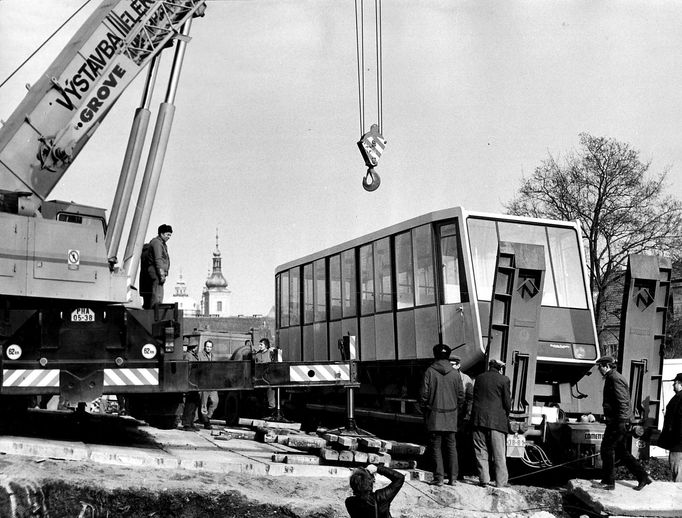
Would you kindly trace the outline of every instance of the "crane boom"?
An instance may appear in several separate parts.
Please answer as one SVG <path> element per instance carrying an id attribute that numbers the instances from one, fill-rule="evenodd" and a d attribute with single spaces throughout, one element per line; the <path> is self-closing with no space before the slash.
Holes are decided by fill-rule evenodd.
<path id="1" fill-rule="evenodd" d="M 183 24 L 193 16 L 202 13 L 205 5 L 204 0 L 105 0 L 92 14 L 70 41 L 48 69 L 30 89 L 28 94 L 0 130 L 0 189 L 8 191 L 29 191 L 43 201 L 47 197 L 124 90 L 143 68 L 175 37 L 179 35 Z"/>

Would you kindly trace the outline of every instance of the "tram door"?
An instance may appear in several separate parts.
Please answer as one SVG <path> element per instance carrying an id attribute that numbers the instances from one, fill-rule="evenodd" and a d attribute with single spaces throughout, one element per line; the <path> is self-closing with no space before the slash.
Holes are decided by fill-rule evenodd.
<path id="1" fill-rule="evenodd" d="M 465 370 L 471 367 L 479 359 L 480 351 L 474 336 L 474 329 L 466 279 L 462 258 L 462 246 L 457 221 L 453 220 L 439 225 L 436 230 L 437 234 L 437 257 L 440 261 L 440 281 L 439 294 L 442 341 L 453 349 L 453 354 L 462 357 L 462 365 Z"/>

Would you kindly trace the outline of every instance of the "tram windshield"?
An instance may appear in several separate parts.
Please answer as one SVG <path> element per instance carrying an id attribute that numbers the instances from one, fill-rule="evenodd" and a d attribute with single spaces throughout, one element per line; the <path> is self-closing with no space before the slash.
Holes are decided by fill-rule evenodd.
<path id="1" fill-rule="evenodd" d="M 520 242 L 544 246 L 546 270 L 542 305 L 585 309 L 588 308 L 580 259 L 578 235 L 574 229 L 492 220 L 470 217 L 467 222 L 476 288 L 479 300 L 490 301 L 492 296 L 498 242 L 503 241 Z"/>

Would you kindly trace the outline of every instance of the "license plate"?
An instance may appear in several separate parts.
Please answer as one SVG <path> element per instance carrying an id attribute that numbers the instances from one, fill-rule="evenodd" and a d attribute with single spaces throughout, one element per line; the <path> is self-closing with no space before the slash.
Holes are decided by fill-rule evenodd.
<path id="1" fill-rule="evenodd" d="M 526 436 L 520 435 L 508 435 L 507 438 L 507 446 L 510 447 L 525 447 L 526 442 L 525 437 Z"/>
<path id="2" fill-rule="evenodd" d="M 525 458 L 525 447 L 526 443 L 525 436 L 516 434 L 511 435 L 507 435 L 507 449 L 506 456 L 512 458 Z"/>
<path id="3" fill-rule="evenodd" d="M 71 322 L 95 322 L 95 314 L 91 309 L 87 308 L 76 308 L 71 314 Z"/>

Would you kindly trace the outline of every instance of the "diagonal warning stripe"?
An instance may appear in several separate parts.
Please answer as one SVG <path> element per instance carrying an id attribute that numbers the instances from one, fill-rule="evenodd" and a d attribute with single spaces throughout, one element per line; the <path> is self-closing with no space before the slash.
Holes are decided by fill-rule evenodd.
<path id="1" fill-rule="evenodd" d="M 159 372 L 158 368 L 139 368 L 137 369 L 104 369 L 104 386 L 147 386 L 159 384 Z"/>
<path id="2" fill-rule="evenodd" d="M 59 387 L 59 369 L 3 369 L 3 387 L 20 387 L 24 388 L 33 387 Z"/>
<path id="3" fill-rule="evenodd" d="M 343 365 L 313 364 L 311 365 L 298 365 L 290 367 L 290 380 L 293 382 L 318 382 L 341 381 L 350 381 L 350 370 L 348 365 Z"/>

